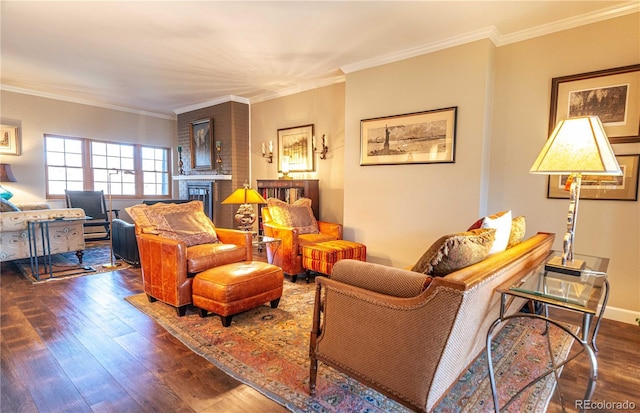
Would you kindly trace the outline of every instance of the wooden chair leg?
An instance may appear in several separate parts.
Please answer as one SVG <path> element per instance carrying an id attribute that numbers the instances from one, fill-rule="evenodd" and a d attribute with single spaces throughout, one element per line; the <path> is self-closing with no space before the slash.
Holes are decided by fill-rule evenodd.
<path id="1" fill-rule="evenodd" d="M 293 274 L 295 275 L 291 275 L 291 282 L 295 283 L 297 280 L 297 274 Z"/>
<path id="2" fill-rule="evenodd" d="M 154 302 L 158 300 L 156 298 L 151 296 L 152 295 L 147 294 L 147 298 L 149 302 L 153 303 Z"/>
<path id="3" fill-rule="evenodd" d="M 227 316 L 220 316 L 220 317 L 223 327 L 229 327 L 233 316 L 231 315 Z"/>
<path id="4" fill-rule="evenodd" d="M 207 317 L 208 311 L 206 309 L 200 308 L 199 313 L 200 317 L 202 318 Z"/>
<path id="5" fill-rule="evenodd" d="M 177 315 L 180 317 L 184 316 L 186 313 L 187 305 L 182 305 L 184 306 L 176 307 Z"/>
<path id="6" fill-rule="evenodd" d="M 77 250 L 75 254 L 79 261 L 79 264 L 81 264 L 83 263 L 83 259 L 84 251 L 82 250 Z"/>
<path id="7" fill-rule="evenodd" d="M 280 298 L 280 297 L 270 302 L 271 308 L 277 308 L 279 304 Z"/>

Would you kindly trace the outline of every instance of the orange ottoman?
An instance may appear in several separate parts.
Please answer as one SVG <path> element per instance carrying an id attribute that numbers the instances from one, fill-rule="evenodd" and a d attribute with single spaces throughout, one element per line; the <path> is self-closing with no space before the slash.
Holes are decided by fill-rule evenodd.
<path id="1" fill-rule="evenodd" d="M 227 327 L 231 324 L 232 316 L 239 313 L 262 305 L 269 301 L 272 308 L 277 308 L 283 289 L 283 272 L 281 268 L 267 263 L 255 261 L 247 261 L 219 266 L 207 270 L 196 275 L 192 285 L 192 292 L 193 306 L 200 308 L 200 317 L 206 317 L 208 311 L 220 316 L 223 326 Z"/>
<path id="2" fill-rule="evenodd" d="M 334 264 L 340 260 L 345 259 L 352 259 L 362 261 L 366 261 L 366 246 L 358 243 L 344 240 L 333 240 L 309 245 L 302 247 L 302 265 L 306 270 L 306 281 L 309 282 L 310 271 L 318 272 L 326 275 L 330 275 Z"/>

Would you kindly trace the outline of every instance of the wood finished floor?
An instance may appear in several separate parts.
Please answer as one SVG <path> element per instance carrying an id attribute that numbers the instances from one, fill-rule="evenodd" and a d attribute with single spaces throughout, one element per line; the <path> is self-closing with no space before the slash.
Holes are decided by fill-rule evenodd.
<path id="1" fill-rule="evenodd" d="M 284 412 L 288 410 L 249 387 L 233 379 L 191 351 L 148 317 L 122 299 L 127 296 L 142 292 L 141 279 L 136 271 L 124 270 L 34 285 L 22 278 L 11 263 L 3 263 L 1 269 L 1 387 L 0 411 L 8 412 Z M 598 341 L 599 378 L 594 397 L 595 401 L 632 401 L 640 411 L 640 327 L 604 319 Z M 567 411 L 575 411 L 573 400 L 582 398 L 589 368 L 583 358 L 565 367 L 561 380 Z M 557 402 L 552 402 L 549 412 L 562 411 Z M 569 321 L 580 322 L 575 317 L 560 315 Z"/>

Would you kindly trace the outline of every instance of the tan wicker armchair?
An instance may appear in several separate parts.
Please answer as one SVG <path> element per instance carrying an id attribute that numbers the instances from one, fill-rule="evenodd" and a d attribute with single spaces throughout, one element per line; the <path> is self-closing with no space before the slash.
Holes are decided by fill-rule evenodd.
<path id="1" fill-rule="evenodd" d="M 553 244 L 554 234 L 539 233 L 524 242 L 473 265 L 445 276 L 431 279 L 423 274 L 360 261 L 344 260 L 335 264 L 331 277 L 316 277 L 316 295 L 310 344 L 310 393 L 315 393 L 319 361 L 339 370 L 414 410 L 424 412 L 432 410 L 484 347 L 488 328 L 499 315 L 499 294 L 495 294 L 495 288 L 517 276 L 521 276 L 545 260 Z M 517 303 L 510 308 L 520 308 Z"/>

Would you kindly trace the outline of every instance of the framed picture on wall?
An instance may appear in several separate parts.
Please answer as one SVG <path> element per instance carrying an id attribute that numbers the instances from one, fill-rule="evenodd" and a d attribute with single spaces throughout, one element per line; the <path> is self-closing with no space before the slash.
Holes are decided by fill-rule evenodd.
<path id="1" fill-rule="evenodd" d="M 20 155 L 20 127 L 16 125 L 11 124 L 7 124 L 6 125 L 4 121 L 0 126 L 0 154 L 13 155 Z"/>
<path id="2" fill-rule="evenodd" d="M 598 115 L 612 144 L 619 143 L 640 142 L 640 64 L 562 77 L 552 79 L 551 101 L 549 131 L 549 136 L 559 121 L 570 117 Z"/>
<path id="3" fill-rule="evenodd" d="M 213 169 L 213 119 L 206 119 L 193 122 L 190 125 L 190 139 L 191 161 L 191 169 L 204 169 L 208 170 Z"/>
<path id="4" fill-rule="evenodd" d="M 278 129 L 278 172 L 310 172 L 315 170 L 313 151 L 314 124 L 307 125 L 289 128 Z"/>
<path id="5" fill-rule="evenodd" d="M 455 159 L 455 145 L 457 106 L 437 110 L 361 120 L 361 154 L 360 165 L 382 165 L 432 163 L 453 163 Z"/>
<path id="6" fill-rule="evenodd" d="M 638 197 L 638 185 L 639 163 L 640 155 L 635 154 L 631 155 L 615 155 L 623 174 L 622 176 L 615 176 L 583 175 L 581 183 L 580 199 L 605 200 L 620 200 L 637 201 Z M 549 183 L 548 198 L 569 198 L 569 192 L 564 188 L 569 175 L 553 175 L 549 177 Z"/>

